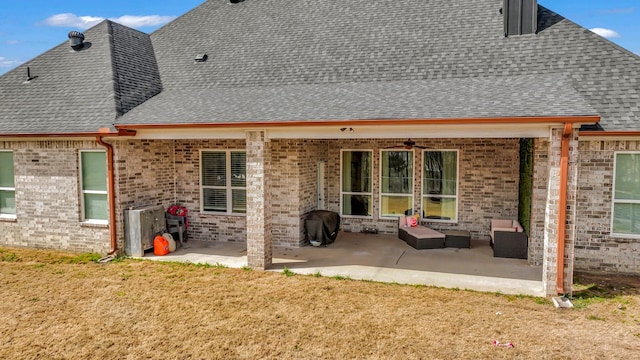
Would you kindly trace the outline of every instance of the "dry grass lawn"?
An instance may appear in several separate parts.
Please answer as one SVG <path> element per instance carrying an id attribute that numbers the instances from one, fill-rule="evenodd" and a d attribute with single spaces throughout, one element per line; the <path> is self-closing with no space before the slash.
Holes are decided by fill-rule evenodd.
<path id="1" fill-rule="evenodd" d="M 24 249 L 0 248 L 0 359 L 401 359 L 519 358 L 536 359 L 578 359 L 637 358 L 640 347 L 640 297 L 637 279 L 598 279 L 600 286 L 584 287 L 586 299 L 578 300 L 576 309 L 555 309 L 548 299 L 368 282 L 267 272 L 146 261 L 124 260 L 103 264 L 90 261 L 91 256 Z M 514 348 L 493 346 L 493 340 L 514 343 Z"/>

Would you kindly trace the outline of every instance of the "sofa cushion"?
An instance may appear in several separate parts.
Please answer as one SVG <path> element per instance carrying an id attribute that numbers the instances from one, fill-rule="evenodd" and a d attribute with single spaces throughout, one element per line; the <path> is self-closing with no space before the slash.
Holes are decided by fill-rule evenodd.
<path id="1" fill-rule="evenodd" d="M 446 236 L 445 234 L 429 228 L 420 225 L 415 227 L 403 227 L 402 229 L 410 235 L 415 237 L 419 239 L 425 239 L 432 238 L 430 239 L 440 238 L 444 239 Z"/>
<path id="2" fill-rule="evenodd" d="M 494 234 L 496 231 L 509 232 L 523 232 L 524 230 L 520 223 L 516 220 L 506 219 L 491 219 L 491 239 L 494 239 Z"/>
<path id="3" fill-rule="evenodd" d="M 514 220 L 508 219 L 492 219 L 491 222 L 491 228 L 507 228 L 514 227 L 514 223 L 513 225 Z"/>

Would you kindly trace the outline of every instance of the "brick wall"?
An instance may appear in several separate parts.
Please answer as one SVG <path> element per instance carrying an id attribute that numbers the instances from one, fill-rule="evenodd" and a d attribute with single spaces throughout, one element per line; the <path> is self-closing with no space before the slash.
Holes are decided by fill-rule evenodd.
<path id="1" fill-rule="evenodd" d="M 543 262 L 544 248 L 545 224 L 545 217 L 547 202 L 547 195 L 549 171 L 549 139 L 534 139 L 534 158 L 532 200 L 531 222 L 529 242 L 529 262 L 537 266 L 541 266 Z"/>
<path id="2" fill-rule="evenodd" d="M 327 141 L 317 140 L 271 140 L 272 162 L 271 191 L 272 195 L 273 225 L 273 241 L 275 246 L 298 247 L 304 243 L 304 220 L 309 211 L 317 210 L 317 162 L 326 161 L 327 151 Z"/>
<path id="3" fill-rule="evenodd" d="M 0 142 L 0 149 L 13 149 L 16 197 L 16 221 L 0 221 L 0 244 L 4 245 L 67 250 L 72 251 L 106 253 L 110 248 L 109 232 L 107 226 L 86 225 L 81 222 L 81 207 L 79 187 L 79 150 L 105 149 L 94 141 L 62 141 Z"/>
<path id="4" fill-rule="evenodd" d="M 133 206 L 179 203 L 189 209 L 189 239 L 203 241 L 246 242 L 246 216 L 207 214 L 200 212 L 200 150 L 245 149 L 245 140 L 163 140 L 149 141 L 131 140 L 123 143 L 117 153 L 118 188 L 121 195 L 121 209 Z M 266 143 L 271 153 L 271 172 L 270 192 L 272 196 L 272 225 L 273 245 L 297 247 L 304 241 L 304 229 L 303 222 L 308 212 L 316 208 L 317 161 L 326 160 L 327 145 L 326 141 L 314 140 L 274 140 Z"/>
<path id="5" fill-rule="evenodd" d="M 457 224 L 428 223 L 429 227 L 439 230 L 458 229 L 470 230 L 473 239 L 489 239 L 490 218 L 517 218 L 518 206 L 519 164 L 519 139 L 430 139 L 417 141 L 417 144 L 435 150 L 459 150 L 459 197 L 458 220 Z M 400 144 L 406 139 L 391 139 L 387 140 L 371 139 L 333 142 L 329 142 L 329 161 L 327 173 L 333 175 L 328 180 L 329 210 L 340 211 L 340 159 L 341 149 L 354 149 L 373 150 L 373 219 L 343 218 L 343 229 L 356 232 L 361 231 L 363 227 L 373 227 L 384 233 L 397 233 L 397 220 L 379 219 L 379 202 L 380 186 L 379 182 L 380 150 Z M 422 150 L 414 147 L 414 210 L 421 210 Z"/>
<path id="6" fill-rule="evenodd" d="M 640 273 L 640 239 L 611 236 L 612 194 L 614 175 L 614 151 L 640 151 L 640 141 L 580 141 L 580 150 L 577 220 L 575 251 L 575 269 L 609 271 L 634 274 Z"/>
<path id="7" fill-rule="evenodd" d="M 165 140 L 122 140 L 115 143 L 114 163 L 116 198 L 116 221 L 118 225 L 118 245 L 119 249 L 124 249 L 124 210 L 131 208 L 137 208 L 160 205 L 165 207 L 175 201 L 175 184 L 176 180 L 174 146 L 173 141 Z"/>
<path id="8" fill-rule="evenodd" d="M 188 219 L 189 223 L 188 235 L 190 239 L 202 241 L 246 242 L 246 216 L 238 216 L 201 213 L 200 194 L 200 150 L 219 150 L 232 149 L 245 150 L 245 140 L 176 140 L 175 145 L 175 198 L 174 202 L 187 207 L 189 211 Z"/>

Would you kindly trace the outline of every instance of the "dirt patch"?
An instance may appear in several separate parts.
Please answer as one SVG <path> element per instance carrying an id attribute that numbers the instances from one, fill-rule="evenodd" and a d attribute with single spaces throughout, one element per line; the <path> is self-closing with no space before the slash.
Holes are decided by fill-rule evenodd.
<path id="1" fill-rule="evenodd" d="M 130 260 L 101 264 L 93 262 L 92 256 L 44 251 L 0 248 L 0 358 L 15 359 L 95 359 L 169 358 L 174 359 L 347 359 L 568 358 L 592 359 L 636 357 L 640 342 L 640 296 L 636 293 L 619 294 L 573 309 L 555 309 L 548 299 L 350 280 L 170 263 Z M 502 343 L 514 343 L 514 348 L 494 346 L 496 340 Z"/>
<path id="2" fill-rule="evenodd" d="M 583 272 L 576 272 L 574 275 L 574 297 L 601 297 L 612 298 L 617 296 L 632 295 L 640 295 L 640 277 L 636 276 L 629 276 L 605 273 Z"/>

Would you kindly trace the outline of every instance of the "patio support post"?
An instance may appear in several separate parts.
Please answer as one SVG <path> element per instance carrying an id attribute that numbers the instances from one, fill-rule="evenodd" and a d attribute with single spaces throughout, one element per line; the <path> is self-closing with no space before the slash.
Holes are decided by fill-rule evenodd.
<path id="1" fill-rule="evenodd" d="M 564 129 L 553 129 L 549 143 L 547 200 L 546 204 L 544 234 L 543 277 L 544 288 L 547 295 L 553 295 L 570 293 L 572 286 L 574 254 L 575 230 L 575 212 L 576 208 L 578 167 L 577 163 L 578 153 L 578 145 L 577 132 L 571 130 L 571 125 L 567 124 Z"/>
<path id="2" fill-rule="evenodd" d="M 271 155 L 266 138 L 266 131 L 247 131 L 246 136 L 246 206 L 247 258 L 248 266 L 255 269 L 264 270 L 270 267 L 272 263 L 272 226 L 270 192 L 268 187 L 269 181 L 270 159 Z"/>

